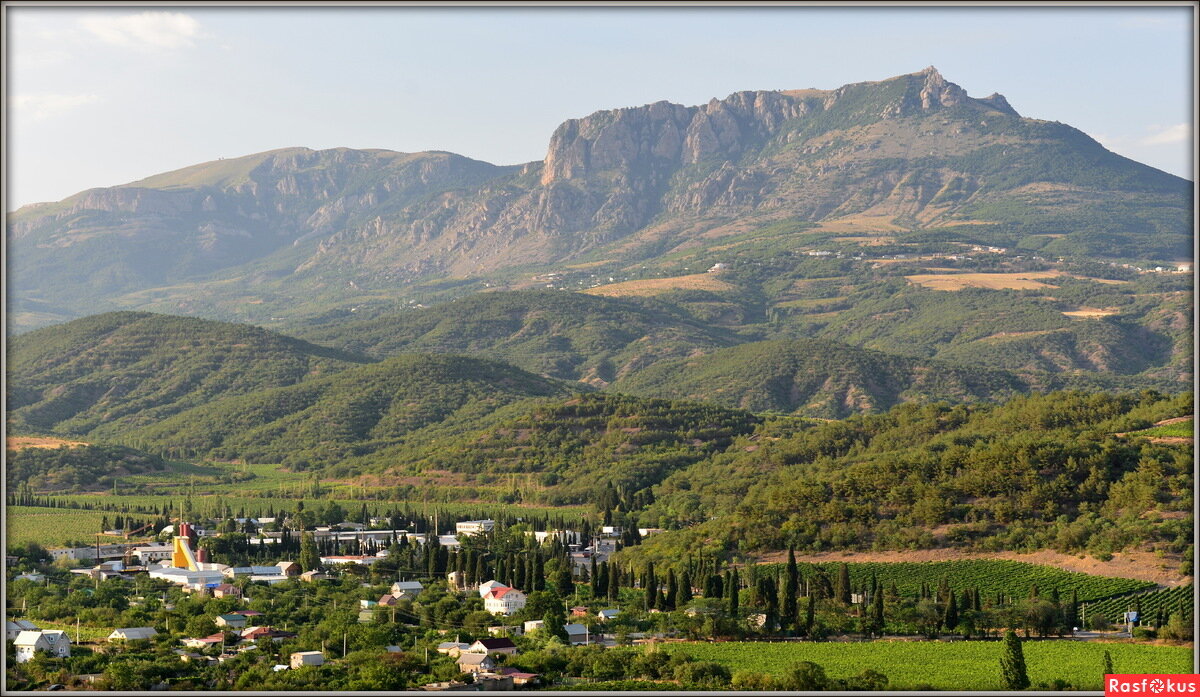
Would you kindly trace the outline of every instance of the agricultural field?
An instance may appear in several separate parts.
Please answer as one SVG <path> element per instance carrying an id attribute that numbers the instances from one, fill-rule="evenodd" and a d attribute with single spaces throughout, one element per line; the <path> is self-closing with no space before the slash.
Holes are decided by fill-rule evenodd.
<path id="1" fill-rule="evenodd" d="M 727 666 L 731 672 L 742 670 L 779 676 L 801 660 L 820 664 L 831 678 L 848 678 L 870 668 L 889 677 L 889 689 L 912 689 L 925 686 L 941 690 L 1003 690 L 999 663 L 1004 643 L 997 641 L 928 642 L 924 641 L 877 641 L 858 643 L 822 642 L 728 642 L 667 644 L 661 650 L 686 653 L 701 661 L 713 661 Z M 1077 690 L 1102 690 L 1103 652 L 1108 650 L 1118 673 L 1194 673 L 1191 648 L 1183 647 L 1057 640 L 1024 641 L 1023 648 L 1029 676 L 1035 688 L 1038 684 L 1064 680 Z"/>
<path id="2" fill-rule="evenodd" d="M 32 448 L 55 449 L 62 447 L 72 448 L 87 445 L 87 443 L 80 441 L 65 440 L 60 438 L 44 436 L 8 436 L 6 439 L 6 450 L 18 450 L 26 448 Z"/>
<path id="3" fill-rule="evenodd" d="M 1194 597 L 1193 583 L 1169 588 L 1159 589 L 1143 593 L 1107 599 L 1084 605 L 1083 610 L 1086 617 L 1092 617 L 1097 613 L 1101 614 L 1110 621 L 1119 621 L 1122 614 L 1127 611 L 1136 609 L 1139 604 L 1144 617 L 1152 621 L 1160 607 L 1173 613 L 1178 612 L 1181 607 L 1186 607 L 1190 613 L 1193 607 Z"/>
<path id="4" fill-rule="evenodd" d="M 1048 566 L 1005 560 L 968 559 L 964 560 L 924 562 L 859 562 L 847 564 L 852 583 L 856 588 L 868 584 L 873 574 L 886 587 L 894 582 L 902 594 L 914 595 L 923 583 L 934 589 L 943 578 L 953 590 L 975 588 L 988 597 L 1000 592 L 1012 598 L 1025 598 L 1035 583 L 1040 594 L 1047 596 L 1056 588 L 1064 600 L 1069 599 L 1072 590 L 1076 590 L 1080 601 L 1096 600 L 1117 594 L 1154 587 L 1152 583 L 1133 579 L 1099 576 L 1064 570 Z M 815 564 L 799 563 L 802 576 L 808 577 L 816 572 Z M 827 563 L 819 565 L 830 577 L 836 577 L 838 563 Z M 784 565 L 770 565 L 781 569 Z"/>
<path id="5" fill-rule="evenodd" d="M 1041 281 L 1063 275 L 1056 271 L 1038 271 L 1036 272 L 1004 273 L 973 273 L 927 274 L 910 275 L 905 277 L 912 283 L 936 290 L 955 291 L 970 287 L 994 290 L 1009 289 L 1022 290 L 1048 288 L 1055 286 Z"/>
<path id="6" fill-rule="evenodd" d="M 95 536 L 100 530 L 103 519 L 107 516 L 111 521 L 113 514 L 100 511 L 85 511 L 69 509 L 19 506 L 6 506 L 7 541 L 9 545 L 24 545 L 34 541 L 47 549 L 66 546 L 72 542 L 95 543 Z M 120 541 L 113 537 L 102 542 Z M 146 515 L 143 522 L 149 522 L 150 518 Z"/>
<path id="7" fill-rule="evenodd" d="M 703 290 L 717 292 L 732 290 L 734 286 L 718 279 L 715 274 L 701 273 L 675 277 L 634 280 L 600 286 L 584 291 L 589 294 L 613 297 L 646 296 L 654 295 L 674 290 Z"/>

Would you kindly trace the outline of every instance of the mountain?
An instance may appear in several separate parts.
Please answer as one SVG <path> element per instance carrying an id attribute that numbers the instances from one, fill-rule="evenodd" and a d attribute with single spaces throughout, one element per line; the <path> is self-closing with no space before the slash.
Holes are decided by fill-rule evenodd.
<path id="1" fill-rule="evenodd" d="M 284 464 L 288 468 L 300 470 L 332 465 L 351 457 L 367 455 L 404 442 L 410 434 L 447 421 L 473 422 L 504 406 L 526 399 L 567 396 L 571 390 L 561 382 L 542 378 L 502 363 L 465 357 L 410 354 L 285 386 L 216 399 L 148 426 L 120 434 L 122 442 L 152 444 L 154 448 L 177 455 L 200 456 Z"/>
<path id="2" fill-rule="evenodd" d="M 568 119 L 553 134 L 543 161 L 502 168 L 446 153 L 292 149 L 209 163 L 113 188 L 90 190 L 58 203 L 27 206 L 14 214 L 9 227 L 17 327 L 120 306 L 262 321 L 347 304 L 456 287 L 477 288 L 479 282 L 513 284 L 530 272 L 608 263 L 624 270 L 692 248 L 787 221 L 809 225 L 786 237 L 784 245 L 793 249 L 810 241 L 803 229 L 866 241 L 925 232 L 944 243 L 983 238 L 1052 255 L 1175 260 L 1191 257 L 1191 186 L 1184 180 L 1116 155 L 1071 126 L 1021 117 L 1000 94 L 976 99 L 929 67 L 922 72 L 826 90 L 740 92 L 693 108 L 664 102 Z"/>
<path id="3" fill-rule="evenodd" d="M 370 359 L 319 346 L 254 327 L 200 319 L 134 312 L 117 312 L 93 316 L 42 329 L 10 339 L 7 356 L 9 425 L 18 430 L 115 437 L 134 427 L 149 424 L 220 397 L 294 384 L 358 364 L 369 363 Z"/>
<path id="4" fill-rule="evenodd" d="M 638 298 L 622 299 L 544 290 L 480 293 L 429 308 L 384 312 L 368 319 L 347 311 L 334 312 L 298 325 L 291 332 L 310 341 L 380 358 L 405 352 L 450 353 L 494 358 L 549 377 L 584 381 L 601 386 L 659 360 L 729 346 L 744 340 L 729 331 L 699 321 L 672 305 Z"/>
<path id="5" fill-rule="evenodd" d="M 865 411 L 884 411 L 900 403 L 910 401 L 940 401 L 965 402 L 1003 399 L 1028 390 L 1027 385 L 1010 373 L 966 367 L 887 354 L 816 339 L 760 341 L 715 351 L 699 357 L 666 360 L 616 382 L 611 389 L 635 395 L 708 402 L 760 412 L 773 411 L 837 419 Z"/>

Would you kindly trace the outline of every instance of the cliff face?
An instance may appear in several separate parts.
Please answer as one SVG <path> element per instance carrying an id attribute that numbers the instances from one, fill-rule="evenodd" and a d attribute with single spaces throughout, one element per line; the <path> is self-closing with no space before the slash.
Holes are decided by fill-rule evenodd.
<path id="1" fill-rule="evenodd" d="M 7 232 L 13 244 L 14 295 L 23 301 L 99 310 L 107 298 L 216 275 L 247 285 L 294 276 L 386 288 L 437 275 L 476 276 L 514 265 L 555 264 L 615 243 L 669 251 L 695 233 L 737 221 L 748 226 L 785 218 L 819 221 L 841 218 L 884 220 L 912 229 L 969 220 L 997 221 L 995 211 L 1056 210 L 1095 204 L 1178 209 L 1180 246 L 1191 227 L 1186 182 L 1110 153 L 1071 127 L 1021 118 L 1000 94 L 977 100 L 930 68 L 918 73 L 826 90 L 739 92 L 694 108 L 662 102 L 567 120 L 553 132 L 544 161 L 502 168 L 447 153 L 291 149 L 208 163 L 121 186 L 84 192 L 59 203 L 27 207 L 13 215 Z M 1113 228 L 1136 229 L 1141 222 L 1112 214 Z"/>

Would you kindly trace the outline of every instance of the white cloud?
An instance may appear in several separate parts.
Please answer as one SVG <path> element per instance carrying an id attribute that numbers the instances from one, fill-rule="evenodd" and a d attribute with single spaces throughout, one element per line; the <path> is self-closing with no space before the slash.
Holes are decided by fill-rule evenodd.
<path id="1" fill-rule="evenodd" d="M 188 48 L 195 45 L 195 40 L 203 36 L 200 23 L 192 17 L 183 13 L 161 12 L 144 12 L 132 15 L 111 16 L 91 15 L 79 20 L 80 25 L 87 31 L 104 42 L 122 47 L 147 50 Z"/>
<path id="2" fill-rule="evenodd" d="M 34 121 L 44 120 L 89 104 L 99 101 L 99 96 L 92 94 L 65 94 L 39 93 L 37 94 L 21 94 L 10 96 L 9 103 L 17 116 L 26 117 Z"/>
<path id="3" fill-rule="evenodd" d="M 1190 124 L 1184 123 L 1159 128 L 1158 132 L 1144 138 L 1139 142 L 1144 145 L 1165 145 L 1181 143 L 1185 143 L 1189 141 L 1191 137 L 1191 128 Z"/>

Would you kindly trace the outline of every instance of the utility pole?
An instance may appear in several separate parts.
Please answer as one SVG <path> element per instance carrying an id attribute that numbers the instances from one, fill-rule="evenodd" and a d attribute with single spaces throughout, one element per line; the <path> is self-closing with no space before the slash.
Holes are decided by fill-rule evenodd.
<path id="1" fill-rule="evenodd" d="M 345 657 L 347 652 L 347 634 L 348 633 L 344 632 L 343 637 L 343 652 L 342 656 Z"/>

